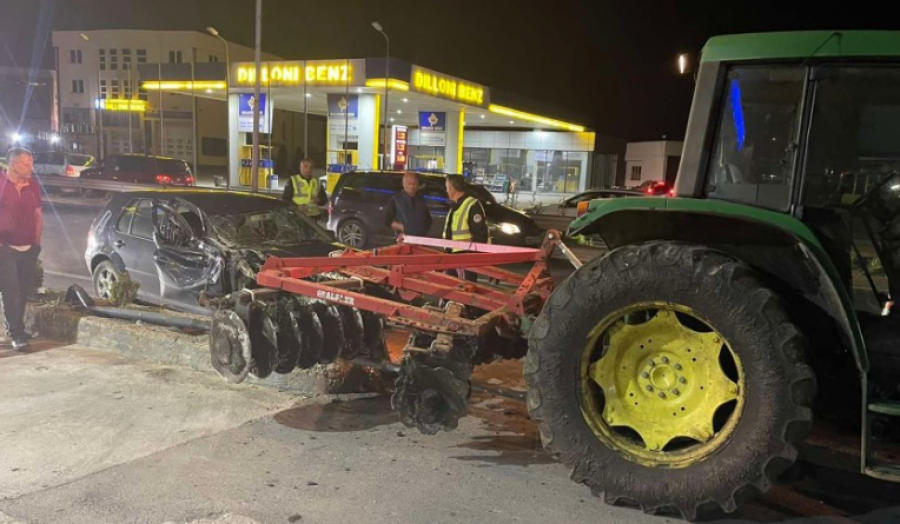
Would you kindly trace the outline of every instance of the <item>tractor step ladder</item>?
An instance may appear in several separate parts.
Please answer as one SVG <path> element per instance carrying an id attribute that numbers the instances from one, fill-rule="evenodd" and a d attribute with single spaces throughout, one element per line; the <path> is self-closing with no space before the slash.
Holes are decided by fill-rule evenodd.
<path id="1" fill-rule="evenodd" d="M 900 464 L 887 463 L 876 459 L 872 432 L 872 415 L 876 414 L 884 416 L 900 418 L 900 402 L 894 401 L 884 401 L 869 403 L 867 399 L 864 399 L 863 429 L 862 472 L 866 475 L 881 480 L 893 482 L 900 482 Z"/>

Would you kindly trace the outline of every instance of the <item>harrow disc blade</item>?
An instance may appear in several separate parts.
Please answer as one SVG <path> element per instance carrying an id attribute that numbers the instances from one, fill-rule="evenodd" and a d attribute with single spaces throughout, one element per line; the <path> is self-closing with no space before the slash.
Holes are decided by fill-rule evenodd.
<path id="1" fill-rule="evenodd" d="M 358 309 L 347 306 L 341 306 L 339 307 L 344 335 L 344 344 L 340 356 L 346 359 L 351 359 L 366 353 L 364 326 L 362 315 Z"/>
<path id="2" fill-rule="evenodd" d="M 276 316 L 278 328 L 277 337 L 277 349 L 273 366 L 276 373 L 283 374 L 291 373 L 297 365 L 301 350 L 302 338 L 296 310 L 296 303 L 292 300 L 283 300 L 278 301 Z"/>
<path id="3" fill-rule="evenodd" d="M 251 342 L 252 359 L 250 369 L 250 375 L 261 379 L 269 376 L 272 372 L 277 349 L 277 328 L 265 304 L 261 302 L 254 302 L 250 307 L 248 328 Z"/>
<path id="4" fill-rule="evenodd" d="M 327 364 L 335 361 L 343 348 L 345 339 L 341 316 L 340 312 L 334 305 L 322 303 L 317 303 L 313 307 L 322 324 L 324 338 L 322 351 L 319 357 L 319 363 Z"/>
<path id="5" fill-rule="evenodd" d="M 324 341 L 323 328 L 320 318 L 311 305 L 299 303 L 296 312 L 302 337 L 301 351 L 298 360 L 297 367 L 301 369 L 309 369 L 316 365 L 319 361 L 323 348 Z"/>
<path id="6" fill-rule="evenodd" d="M 250 337 L 246 326 L 243 321 L 233 310 L 219 310 L 214 315 L 211 327 L 209 340 L 211 363 L 216 372 L 229 383 L 236 384 L 243 382 L 249 372 L 252 359 L 251 344 Z"/>

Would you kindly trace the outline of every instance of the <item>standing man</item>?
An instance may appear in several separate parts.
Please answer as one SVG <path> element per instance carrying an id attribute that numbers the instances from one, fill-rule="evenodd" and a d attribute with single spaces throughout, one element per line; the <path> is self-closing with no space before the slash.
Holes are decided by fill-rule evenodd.
<path id="1" fill-rule="evenodd" d="M 327 205 L 327 195 L 319 180 L 313 176 L 313 160 L 306 158 L 300 162 L 300 174 L 293 175 L 285 186 L 283 196 L 283 200 L 296 206 L 309 217 L 318 220 L 322 217 L 321 206 Z"/>
<path id="2" fill-rule="evenodd" d="M 7 336 L 12 339 L 13 348 L 18 351 L 27 349 L 30 336 L 25 330 L 24 319 L 25 308 L 28 296 L 33 286 L 40 247 L 43 221 L 40 186 L 32 181 L 33 167 L 33 155 L 28 149 L 13 147 L 8 153 L 9 168 L 6 174 L 0 174 L 0 297 L 6 322 Z"/>
<path id="3" fill-rule="evenodd" d="M 388 203 L 385 215 L 385 225 L 392 228 L 396 235 L 403 234 L 413 236 L 427 236 L 432 224 L 432 218 L 424 197 L 418 194 L 419 186 L 419 178 L 416 172 L 406 172 L 402 178 L 403 190 L 394 194 Z"/>
<path id="4" fill-rule="evenodd" d="M 454 174 L 446 176 L 446 189 L 449 197 L 454 203 L 448 213 L 444 227 L 443 239 L 481 243 L 490 243 L 490 236 L 486 220 L 486 215 L 482 204 L 474 197 L 467 193 L 467 184 L 463 176 Z M 477 281 L 477 274 L 469 271 L 464 271 L 460 277 L 473 282 Z M 454 251 L 463 251 L 456 248 Z"/>

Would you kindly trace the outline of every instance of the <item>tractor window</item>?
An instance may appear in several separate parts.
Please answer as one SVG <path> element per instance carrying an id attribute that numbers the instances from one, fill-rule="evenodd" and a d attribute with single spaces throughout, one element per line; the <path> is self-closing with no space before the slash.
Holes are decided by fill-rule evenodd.
<path id="1" fill-rule="evenodd" d="M 792 184 L 793 159 L 804 87 L 805 68 L 793 66 L 749 66 L 732 68 L 727 75 L 715 143 L 709 165 L 708 192 L 710 198 L 730 200 L 781 210 L 788 209 Z"/>
<path id="2" fill-rule="evenodd" d="M 900 172 L 900 67 L 826 67 L 817 71 L 816 101 L 812 117 L 809 148 L 804 186 L 803 203 L 809 207 L 828 207 L 852 204 L 873 189 L 893 173 Z"/>

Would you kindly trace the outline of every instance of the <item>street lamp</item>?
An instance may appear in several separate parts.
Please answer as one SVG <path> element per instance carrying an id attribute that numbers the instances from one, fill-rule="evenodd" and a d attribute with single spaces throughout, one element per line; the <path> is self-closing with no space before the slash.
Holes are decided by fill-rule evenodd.
<path id="1" fill-rule="evenodd" d="M 227 40 L 223 38 L 215 28 L 210 26 L 205 29 L 209 34 L 223 42 L 225 48 L 226 60 L 226 83 L 225 87 L 226 105 L 226 122 L 230 122 L 229 106 L 230 102 L 229 90 L 230 84 L 230 63 L 229 44 Z M 226 157 L 227 161 L 226 167 L 227 171 L 226 180 L 226 191 L 230 191 L 231 171 L 231 150 L 229 145 Z"/>
<path id="2" fill-rule="evenodd" d="M 390 41 L 388 35 L 384 32 L 383 27 L 378 21 L 373 21 L 371 25 L 378 32 L 383 35 L 386 41 L 385 83 L 385 87 L 384 114 L 383 118 L 385 129 L 383 140 L 383 151 L 382 170 L 386 170 L 388 161 L 388 134 L 389 130 L 388 121 L 388 103 L 389 91 L 390 69 L 389 61 L 390 59 Z"/>

